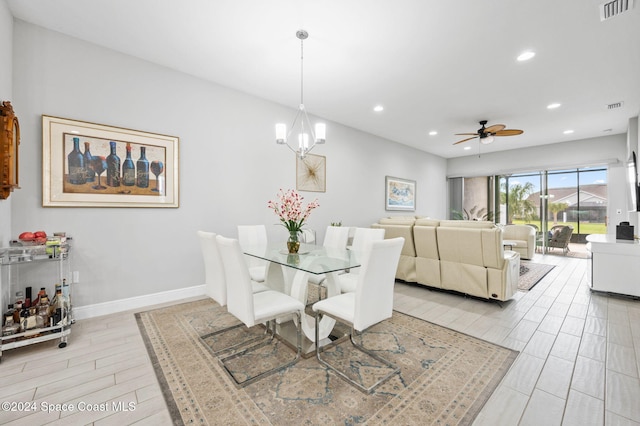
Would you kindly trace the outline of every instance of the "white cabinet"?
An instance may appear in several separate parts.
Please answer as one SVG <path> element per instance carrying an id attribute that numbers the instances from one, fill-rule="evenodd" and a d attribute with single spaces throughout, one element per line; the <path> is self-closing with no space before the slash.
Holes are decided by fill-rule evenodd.
<path id="1" fill-rule="evenodd" d="M 590 283 L 592 290 L 631 296 L 640 297 L 640 243 L 635 240 L 616 240 L 614 235 L 595 235 L 587 235 L 587 248 L 591 254 Z"/>
<path id="2" fill-rule="evenodd" d="M 8 309 L 8 305 L 14 303 L 16 292 L 20 291 L 25 295 L 27 287 L 31 287 L 34 301 L 39 290 L 44 287 L 50 300 L 54 299 L 56 284 L 60 284 L 60 288 L 64 293 L 67 303 L 58 312 L 54 312 L 38 327 L 27 329 L 14 334 L 3 333 L 0 337 L 0 361 L 3 351 L 50 340 L 59 339 L 59 348 L 66 346 L 72 322 L 71 295 L 70 244 L 66 242 L 59 245 L 49 246 L 41 245 L 0 248 L 0 310 L 4 314 Z M 5 319 L 3 314 L 3 323 Z"/>

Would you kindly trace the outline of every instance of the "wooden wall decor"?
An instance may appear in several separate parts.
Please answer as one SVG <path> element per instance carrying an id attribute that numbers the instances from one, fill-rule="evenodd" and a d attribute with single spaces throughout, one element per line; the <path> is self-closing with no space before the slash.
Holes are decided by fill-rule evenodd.
<path id="1" fill-rule="evenodd" d="M 7 199 L 13 190 L 19 187 L 18 183 L 19 177 L 19 151 L 20 135 L 18 118 L 17 118 L 9 101 L 3 101 L 0 107 L 0 199 Z"/>

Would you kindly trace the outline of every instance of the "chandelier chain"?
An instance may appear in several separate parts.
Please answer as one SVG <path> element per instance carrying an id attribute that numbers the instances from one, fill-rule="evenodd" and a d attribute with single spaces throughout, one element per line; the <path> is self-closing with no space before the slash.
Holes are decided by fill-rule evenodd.
<path id="1" fill-rule="evenodd" d="M 301 59 L 300 72 L 301 77 L 300 79 L 301 83 L 300 94 L 301 92 L 300 100 L 300 104 L 303 105 L 304 104 L 303 100 L 304 90 L 304 54 L 303 50 L 304 38 L 307 38 L 300 35 L 299 38 L 300 38 L 301 46 Z"/>

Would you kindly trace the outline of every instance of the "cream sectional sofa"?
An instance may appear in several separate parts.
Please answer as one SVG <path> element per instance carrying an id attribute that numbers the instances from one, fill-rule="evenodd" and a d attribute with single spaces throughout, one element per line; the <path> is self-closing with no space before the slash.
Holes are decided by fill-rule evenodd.
<path id="1" fill-rule="evenodd" d="M 385 218 L 380 219 L 378 223 L 372 225 L 373 228 L 381 228 L 385 230 L 385 239 L 389 239 L 399 237 L 403 237 L 405 241 L 401 253 L 396 275 L 396 278 L 409 282 L 416 282 L 416 255 L 413 232 L 413 226 L 417 217 L 411 216 L 395 216 L 397 217 Z"/>
<path id="2" fill-rule="evenodd" d="M 514 251 L 505 251 L 502 242 L 502 229 L 491 222 L 471 221 L 436 220 L 425 218 L 412 219 L 405 217 L 384 219 L 371 226 L 385 229 L 385 239 L 395 234 L 405 236 L 404 261 L 398 268 L 396 278 L 429 286 L 458 292 L 478 297 L 503 301 L 510 299 L 517 290 L 519 274 L 520 254 Z"/>

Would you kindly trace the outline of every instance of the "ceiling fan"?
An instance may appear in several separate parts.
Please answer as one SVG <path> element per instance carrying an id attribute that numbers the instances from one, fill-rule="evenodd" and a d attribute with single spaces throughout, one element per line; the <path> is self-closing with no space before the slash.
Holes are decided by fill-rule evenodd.
<path id="1" fill-rule="evenodd" d="M 472 136 L 454 143 L 454 145 L 459 144 L 479 137 L 480 142 L 484 144 L 488 144 L 493 142 L 495 136 L 512 136 L 522 134 L 524 130 L 512 129 L 505 129 L 506 126 L 502 124 L 497 124 L 485 127 L 488 121 L 487 120 L 483 120 L 478 123 L 482 126 L 476 133 L 465 133 L 457 134 L 455 135 Z"/>

